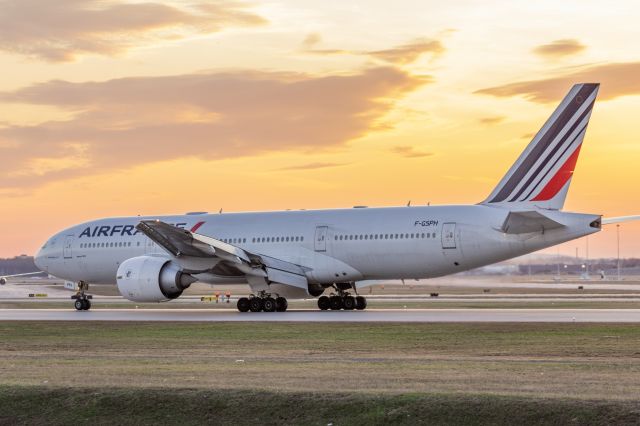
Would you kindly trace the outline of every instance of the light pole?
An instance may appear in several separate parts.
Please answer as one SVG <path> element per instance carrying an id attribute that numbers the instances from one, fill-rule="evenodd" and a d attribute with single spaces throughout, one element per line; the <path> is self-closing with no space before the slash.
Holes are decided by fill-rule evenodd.
<path id="1" fill-rule="evenodd" d="M 589 273 L 589 238 L 587 235 L 586 240 L 586 253 L 585 272 L 585 277 L 586 279 L 590 279 Z"/>
<path id="2" fill-rule="evenodd" d="M 616 225 L 617 233 L 617 279 L 619 282 L 621 278 L 620 274 L 621 274 L 620 253 L 620 225 L 618 224 Z"/>

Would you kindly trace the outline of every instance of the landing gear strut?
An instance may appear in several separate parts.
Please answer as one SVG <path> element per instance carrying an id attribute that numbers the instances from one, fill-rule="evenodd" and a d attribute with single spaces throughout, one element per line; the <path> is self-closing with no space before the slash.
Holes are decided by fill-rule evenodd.
<path id="1" fill-rule="evenodd" d="M 332 285 L 336 292 L 329 296 L 321 296 L 318 300 L 318 306 L 320 310 L 342 310 L 340 309 L 349 310 L 364 310 L 367 306 L 367 301 L 365 297 L 357 295 L 356 287 L 350 283 L 341 283 L 337 285 Z M 352 287 L 356 293 L 356 297 L 352 296 L 347 290 Z"/>
<path id="2" fill-rule="evenodd" d="M 78 284 L 78 292 L 70 298 L 75 299 L 74 306 L 76 310 L 80 311 L 85 310 L 89 310 L 91 307 L 91 302 L 92 296 L 85 293 L 89 288 L 89 284 L 81 280 Z"/>
<path id="3" fill-rule="evenodd" d="M 249 298 L 245 297 L 239 299 L 237 303 L 237 309 L 241 312 L 262 312 L 260 311 L 269 312 L 285 312 L 288 307 L 288 302 L 286 298 L 278 296 L 274 298 L 269 294 L 263 291 L 256 295 L 251 295 Z"/>

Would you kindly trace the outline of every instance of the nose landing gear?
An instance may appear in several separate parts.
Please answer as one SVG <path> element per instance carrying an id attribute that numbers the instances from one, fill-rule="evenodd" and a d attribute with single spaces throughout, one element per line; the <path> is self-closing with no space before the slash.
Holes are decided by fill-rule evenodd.
<path id="1" fill-rule="evenodd" d="M 85 293 L 89 288 L 89 284 L 81 280 L 78 284 L 78 290 L 76 294 L 70 297 L 75 300 L 74 305 L 75 309 L 79 311 L 85 310 L 89 310 L 91 307 L 91 302 L 92 296 Z"/>

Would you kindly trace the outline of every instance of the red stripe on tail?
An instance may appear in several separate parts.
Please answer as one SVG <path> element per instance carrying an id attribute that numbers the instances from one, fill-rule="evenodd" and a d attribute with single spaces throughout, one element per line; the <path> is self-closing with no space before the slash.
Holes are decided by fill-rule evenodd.
<path id="1" fill-rule="evenodd" d="M 572 176 L 575 168 L 581 147 L 581 143 L 566 161 L 551 180 L 547 184 L 542 190 L 532 201 L 547 201 L 554 198 Z"/>

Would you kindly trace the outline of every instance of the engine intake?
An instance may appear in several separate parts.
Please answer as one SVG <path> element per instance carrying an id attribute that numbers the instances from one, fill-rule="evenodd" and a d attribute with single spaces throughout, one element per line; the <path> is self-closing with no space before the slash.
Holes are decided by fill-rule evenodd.
<path id="1" fill-rule="evenodd" d="M 325 290 L 324 286 L 320 284 L 308 284 L 308 292 L 311 296 L 316 297 L 317 297 L 323 294 Z"/>
<path id="2" fill-rule="evenodd" d="M 163 302 L 177 298 L 197 279 L 190 275 L 183 272 L 179 265 L 167 258 L 150 256 L 141 256 L 126 260 L 119 267 L 117 273 L 117 281 L 118 289 L 122 296 L 132 301 L 141 302 Z"/>

